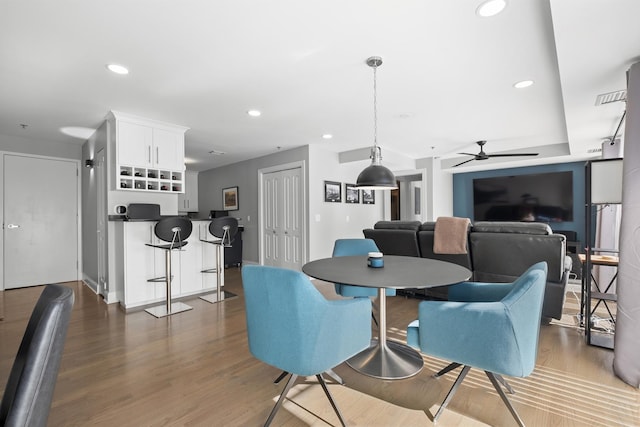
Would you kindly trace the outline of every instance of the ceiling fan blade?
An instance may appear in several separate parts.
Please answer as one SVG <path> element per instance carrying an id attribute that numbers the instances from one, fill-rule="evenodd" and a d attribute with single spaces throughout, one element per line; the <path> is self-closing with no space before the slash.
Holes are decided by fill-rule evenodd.
<path id="1" fill-rule="evenodd" d="M 456 167 L 472 161 L 476 159 L 474 158 L 476 157 L 472 158 L 468 160 L 464 161 L 453 166 L 454 167 Z"/>
<path id="2" fill-rule="evenodd" d="M 536 156 L 540 154 L 538 153 L 521 153 L 515 154 L 490 154 L 487 156 L 491 158 L 494 157 L 506 157 L 525 156 Z"/>
<path id="3" fill-rule="evenodd" d="M 477 154 L 467 153 L 458 153 L 456 154 L 463 155 L 467 155 L 475 157 L 476 155 Z"/>

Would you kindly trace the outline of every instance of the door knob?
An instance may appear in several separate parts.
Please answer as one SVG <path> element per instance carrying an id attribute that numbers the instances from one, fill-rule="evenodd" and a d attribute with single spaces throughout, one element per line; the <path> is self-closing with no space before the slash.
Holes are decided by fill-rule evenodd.
<path id="1" fill-rule="evenodd" d="M 7 227 L 8 229 L 12 229 L 19 228 L 20 226 L 16 224 L 8 224 Z"/>

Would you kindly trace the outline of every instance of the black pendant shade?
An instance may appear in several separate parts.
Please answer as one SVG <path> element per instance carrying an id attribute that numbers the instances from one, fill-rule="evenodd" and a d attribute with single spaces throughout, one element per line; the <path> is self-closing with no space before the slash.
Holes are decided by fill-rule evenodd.
<path id="1" fill-rule="evenodd" d="M 397 188 L 397 185 L 394 174 L 387 168 L 381 165 L 372 164 L 366 168 L 358 175 L 356 185 L 359 189 L 385 189 L 385 190 Z"/>

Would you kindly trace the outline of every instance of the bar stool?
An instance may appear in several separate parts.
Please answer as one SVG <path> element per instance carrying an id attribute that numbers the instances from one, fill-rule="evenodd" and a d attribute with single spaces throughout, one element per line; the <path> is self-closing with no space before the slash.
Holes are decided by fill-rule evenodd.
<path id="1" fill-rule="evenodd" d="M 209 232 L 218 239 L 214 240 L 199 239 L 203 242 L 215 245 L 215 268 L 207 269 L 200 271 L 203 273 L 216 273 L 216 283 L 217 289 L 215 294 L 209 294 L 201 296 L 200 298 L 211 303 L 217 303 L 237 296 L 236 294 L 221 290 L 224 285 L 224 280 L 223 271 L 224 267 L 223 252 L 224 248 L 231 246 L 238 232 L 238 223 L 236 219 L 231 217 L 220 217 L 212 219 L 209 225 Z"/>
<path id="2" fill-rule="evenodd" d="M 185 240 L 191 235 L 192 229 L 192 224 L 189 219 L 180 217 L 171 217 L 162 219 L 154 226 L 154 231 L 157 238 L 168 244 L 157 244 L 147 243 L 146 246 L 157 248 L 165 251 L 165 276 L 151 279 L 147 282 L 166 282 L 166 304 L 162 306 L 157 306 L 146 309 L 145 311 L 158 318 L 167 316 L 192 309 L 192 307 L 180 302 L 172 303 L 171 298 L 171 283 L 172 279 L 171 268 L 171 253 L 175 250 L 180 250 L 189 243 Z"/>

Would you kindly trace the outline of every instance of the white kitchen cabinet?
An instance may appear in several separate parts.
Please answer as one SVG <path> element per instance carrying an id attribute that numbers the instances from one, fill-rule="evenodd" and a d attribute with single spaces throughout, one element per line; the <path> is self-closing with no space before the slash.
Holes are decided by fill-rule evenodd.
<path id="1" fill-rule="evenodd" d="M 184 193 L 184 134 L 188 128 L 176 125 L 140 118 L 122 113 L 112 111 L 109 118 L 113 123 L 112 145 L 116 153 L 116 166 L 114 184 L 115 189 L 124 190 Z"/>
<path id="2" fill-rule="evenodd" d="M 198 212 L 198 172 L 194 171 L 186 171 L 184 178 L 184 186 L 185 188 L 184 193 L 179 194 L 178 199 L 178 212 Z"/>
<path id="3" fill-rule="evenodd" d="M 153 135 L 153 129 L 149 126 L 119 120 L 116 123 L 118 164 L 141 167 L 151 167 L 151 151 Z"/>

